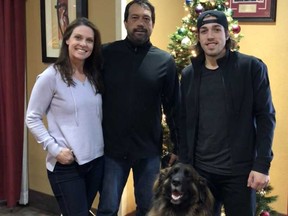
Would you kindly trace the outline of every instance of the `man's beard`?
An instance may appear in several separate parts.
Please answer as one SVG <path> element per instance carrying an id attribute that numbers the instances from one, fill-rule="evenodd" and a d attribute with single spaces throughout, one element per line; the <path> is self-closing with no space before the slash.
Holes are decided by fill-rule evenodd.
<path id="1" fill-rule="evenodd" d="M 149 40 L 149 37 L 147 33 L 147 29 L 146 31 L 145 29 L 140 32 L 143 32 L 143 35 L 136 35 L 139 33 L 136 33 L 140 30 L 134 29 L 132 33 L 128 33 L 128 37 L 131 41 L 133 44 L 137 45 L 141 45 L 145 43 Z"/>

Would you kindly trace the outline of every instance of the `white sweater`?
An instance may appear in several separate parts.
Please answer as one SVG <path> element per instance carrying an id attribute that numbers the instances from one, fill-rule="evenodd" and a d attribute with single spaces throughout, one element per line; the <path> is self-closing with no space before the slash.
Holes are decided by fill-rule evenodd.
<path id="1" fill-rule="evenodd" d="M 26 124 L 37 141 L 43 145 L 43 149 L 48 151 L 46 162 L 46 166 L 48 170 L 53 171 L 56 161 L 56 157 L 60 152 L 63 147 L 71 149 L 76 157 L 76 161 L 81 165 L 86 163 L 104 154 L 104 147 L 102 127 L 102 96 L 99 94 L 95 94 L 95 89 L 86 78 L 84 83 L 74 78 L 76 85 L 68 87 L 66 83 L 62 80 L 60 73 L 55 70 L 51 65 L 38 76 L 32 91 L 27 110 L 26 120 Z M 46 114 L 48 127 L 46 127 L 42 119 Z"/>

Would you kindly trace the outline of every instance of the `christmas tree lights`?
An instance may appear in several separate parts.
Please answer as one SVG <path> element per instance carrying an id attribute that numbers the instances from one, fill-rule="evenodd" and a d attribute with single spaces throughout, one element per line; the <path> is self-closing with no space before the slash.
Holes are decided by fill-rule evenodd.
<path id="1" fill-rule="evenodd" d="M 271 203 L 276 201 L 278 196 L 269 196 L 272 190 L 273 189 L 271 185 L 268 185 L 266 188 L 261 190 L 256 193 L 256 202 L 257 200 L 256 209 L 256 214 L 254 215 L 265 216 L 275 216 L 279 214 L 269 206 Z"/>

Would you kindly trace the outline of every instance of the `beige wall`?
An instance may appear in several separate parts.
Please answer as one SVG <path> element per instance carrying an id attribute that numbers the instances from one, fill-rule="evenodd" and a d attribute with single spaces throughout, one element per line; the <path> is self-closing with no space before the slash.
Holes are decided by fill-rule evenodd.
<path id="1" fill-rule="evenodd" d="M 273 146 L 275 157 L 272 164 L 271 171 L 271 183 L 274 188 L 272 195 L 279 195 L 278 200 L 272 206 L 278 211 L 282 213 L 287 213 L 287 206 L 288 178 L 286 174 L 288 165 L 288 140 L 286 136 L 288 129 L 287 122 L 288 114 L 288 85 L 285 83 L 288 78 L 285 68 L 288 54 L 288 45 L 287 38 L 288 30 L 287 26 L 288 20 L 287 12 L 285 8 L 288 8 L 288 1 L 277 1 L 277 18 L 276 23 L 240 23 L 244 37 L 240 44 L 242 52 L 260 57 L 268 66 L 271 85 L 274 103 L 277 113 L 277 125 L 275 133 L 274 146 Z M 48 65 L 41 62 L 41 41 L 40 18 L 40 1 L 30 0 L 26 0 L 27 50 L 27 89 L 28 99 L 37 74 L 38 74 Z M 156 24 L 151 39 L 154 45 L 165 50 L 169 42 L 169 35 L 175 31 L 177 26 L 181 26 L 181 20 L 185 14 L 183 6 L 185 1 L 175 0 L 150 0 L 156 6 Z M 115 2 L 120 0 L 88 0 L 89 7 L 88 14 L 89 19 L 95 23 L 101 31 L 103 42 L 113 41 L 116 37 L 115 27 Z M 52 194 L 46 175 L 45 162 L 45 154 L 40 145 L 36 143 L 29 132 L 28 144 L 29 170 L 29 188 L 43 193 Z M 133 200 L 129 198 L 133 196 L 132 189 L 132 179 L 127 189 L 126 197 L 129 197 L 128 201 L 123 204 L 123 213 L 133 210 Z"/>
<path id="2" fill-rule="evenodd" d="M 263 60 L 268 66 L 273 99 L 276 112 L 276 127 L 273 146 L 274 155 L 274 159 L 272 163 L 270 175 L 271 179 L 271 184 L 274 188 L 273 195 L 279 195 L 278 201 L 271 205 L 279 212 L 288 214 L 287 209 L 288 179 L 287 175 L 288 163 L 288 141 L 287 136 L 288 128 L 287 124 L 288 114 L 288 98 L 287 94 L 288 90 L 288 85 L 286 84 L 288 77 L 286 63 L 288 60 L 288 46 L 287 37 L 288 31 L 287 27 L 288 19 L 287 15 L 288 1 L 281 1 L 277 1 L 277 11 L 276 24 L 262 23 L 240 23 L 242 28 L 242 32 L 245 36 L 240 43 L 240 51 L 257 56 Z"/>

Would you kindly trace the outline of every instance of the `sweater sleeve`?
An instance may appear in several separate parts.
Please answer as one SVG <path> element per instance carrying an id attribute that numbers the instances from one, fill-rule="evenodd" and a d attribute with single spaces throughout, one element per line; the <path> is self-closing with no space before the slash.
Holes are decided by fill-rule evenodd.
<path id="1" fill-rule="evenodd" d="M 48 151 L 50 153 L 55 157 L 58 155 L 62 148 L 58 145 L 53 137 L 49 133 L 43 121 L 43 118 L 46 114 L 49 109 L 50 104 L 54 94 L 56 82 L 56 72 L 52 66 L 50 66 L 41 74 L 37 78 L 31 93 L 26 115 L 26 124 L 32 134 L 38 143 L 40 143 L 43 145 L 43 149 Z"/>
<path id="2" fill-rule="evenodd" d="M 253 91 L 254 102 L 254 106 L 253 108 L 255 116 L 256 131 L 256 142 L 257 154 L 256 159 L 253 166 L 253 170 L 266 174 L 270 173 L 269 172 L 270 164 L 273 158 L 272 146 L 274 130 L 276 121 L 275 120 L 275 110 L 273 105 L 269 81 L 268 74 L 267 66 L 260 60 L 258 60 L 253 74 L 253 85 L 254 93 Z"/>
<path id="3" fill-rule="evenodd" d="M 189 73 L 191 73 L 192 68 L 191 63 L 190 65 L 186 67 L 181 71 L 180 90 L 180 102 L 179 121 L 179 140 L 180 138 L 179 147 L 179 160 L 184 163 L 189 163 L 190 160 L 192 155 L 189 155 L 189 148 L 187 142 L 187 124 L 186 126 L 187 118 L 186 103 L 186 99 L 188 84 Z"/>
<path id="4" fill-rule="evenodd" d="M 164 113 L 166 117 L 167 124 L 169 128 L 171 141 L 173 142 L 173 153 L 178 155 L 179 135 L 179 92 L 180 94 L 179 87 L 179 81 L 175 63 L 171 55 L 170 58 L 168 62 L 167 63 L 167 77 L 164 88 L 164 92 L 162 96 L 162 101 Z"/>

